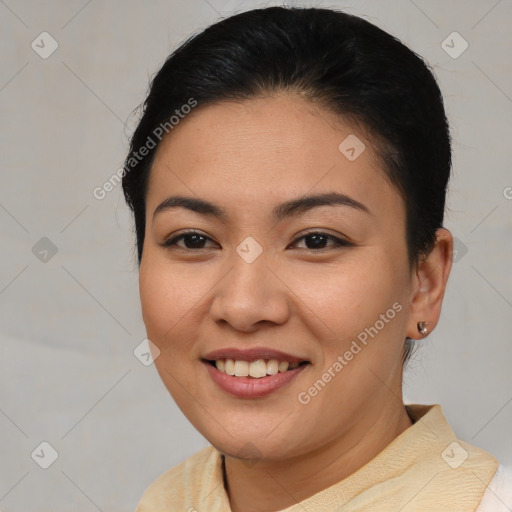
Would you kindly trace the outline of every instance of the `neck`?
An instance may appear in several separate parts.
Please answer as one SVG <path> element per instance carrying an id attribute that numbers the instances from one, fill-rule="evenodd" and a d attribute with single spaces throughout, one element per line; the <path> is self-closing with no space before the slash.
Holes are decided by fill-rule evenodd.
<path id="1" fill-rule="evenodd" d="M 412 425 L 404 405 L 397 401 L 396 407 L 384 407 L 378 416 L 374 416 L 366 426 L 358 425 L 314 452 L 291 459 L 276 461 L 259 461 L 253 466 L 248 466 L 246 462 L 229 456 L 225 456 L 225 483 L 232 512 L 265 512 L 278 511 L 291 506 L 337 483 L 351 475 L 376 456 L 397 437 Z"/>

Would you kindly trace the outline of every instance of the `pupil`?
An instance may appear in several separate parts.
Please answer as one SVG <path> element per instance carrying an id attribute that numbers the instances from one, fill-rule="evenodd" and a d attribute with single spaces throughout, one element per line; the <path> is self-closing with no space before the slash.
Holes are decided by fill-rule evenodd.
<path id="1" fill-rule="evenodd" d="M 312 234 L 314 235 L 309 235 L 306 237 L 306 245 L 310 248 L 323 248 L 325 245 L 324 241 L 325 243 L 326 237 L 323 235 L 318 235 Z M 307 243 L 307 239 L 312 240 L 313 240 L 313 244 L 311 244 Z"/>
<path id="2" fill-rule="evenodd" d="M 196 234 L 187 235 L 185 239 L 187 248 L 191 248 L 189 246 L 191 245 L 196 248 L 199 247 L 204 240 L 199 240 L 198 242 L 198 239 L 205 238 L 201 235 Z M 193 239 L 192 243 L 186 243 L 188 242 L 186 241 L 190 242 L 191 239 Z"/>

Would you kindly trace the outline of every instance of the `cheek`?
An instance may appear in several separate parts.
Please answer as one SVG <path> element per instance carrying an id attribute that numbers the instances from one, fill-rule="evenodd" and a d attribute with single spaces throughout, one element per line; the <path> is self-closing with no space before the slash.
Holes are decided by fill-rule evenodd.
<path id="1" fill-rule="evenodd" d="M 330 266 L 314 265 L 303 272 L 293 272 L 288 275 L 286 281 L 299 299 L 300 308 L 304 316 L 303 321 L 311 322 L 311 327 L 325 343 L 324 347 L 338 350 L 342 349 L 345 343 L 376 322 L 401 296 L 399 283 L 392 278 L 393 272 L 384 258 L 374 257 L 366 259 L 354 256 L 340 264 Z"/>
<path id="2" fill-rule="evenodd" d="M 148 337 L 158 348 L 160 352 L 155 361 L 155 366 L 165 386 L 181 409 L 186 412 L 194 403 L 190 403 L 190 395 L 195 396 L 199 393 L 190 370 L 190 363 L 198 359 L 193 347 L 197 335 L 197 317 L 203 314 L 198 305 L 203 289 L 191 282 L 183 272 L 178 272 L 167 263 L 161 264 L 149 264 L 148 260 L 146 265 L 141 265 L 139 276 L 139 287 L 143 319 Z"/>
<path id="3" fill-rule="evenodd" d="M 141 267 L 139 281 L 140 298 L 143 318 L 149 338 L 162 350 L 166 348 L 168 339 L 172 338 L 181 326 L 180 322 L 192 309 L 197 300 L 193 291 L 197 289 L 179 272 L 173 272 L 169 266 L 156 263 L 154 264 L 148 263 Z"/>
<path id="4" fill-rule="evenodd" d="M 154 267 L 149 270 L 145 268 L 140 270 L 139 288 L 142 312 L 143 319 L 150 338 L 152 333 L 158 339 L 161 332 L 172 325 L 171 318 L 177 313 L 172 304 L 178 303 L 173 295 L 173 289 L 169 289 L 166 279 L 161 272 L 157 272 Z M 151 340 L 159 345 L 159 339 Z"/>

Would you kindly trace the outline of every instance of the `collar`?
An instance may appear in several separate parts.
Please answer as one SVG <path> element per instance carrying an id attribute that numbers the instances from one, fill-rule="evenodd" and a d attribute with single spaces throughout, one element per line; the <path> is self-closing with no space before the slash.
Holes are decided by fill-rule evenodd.
<path id="1" fill-rule="evenodd" d="M 409 404 L 405 406 L 413 424 L 371 460 L 347 478 L 280 512 L 302 512 L 309 510 L 330 512 L 341 509 L 345 512 L 366 512 L 371 509 L 383 512 L 428 512 L 441 511 L 473 512 L 478 507 L 487 486 L 496 472 L 499 462 L 485 451 L 456 438 L 445 417 L 439 404 L 429 405 Z M 154 512 L 172 504 L 172 509 L 193 510 L 200 512 L 230 512 L 229 500 L 224 486 L 224 457 L 214 446 L 209 446 L 164 474 L 149 487 L 135 512 Z"/>

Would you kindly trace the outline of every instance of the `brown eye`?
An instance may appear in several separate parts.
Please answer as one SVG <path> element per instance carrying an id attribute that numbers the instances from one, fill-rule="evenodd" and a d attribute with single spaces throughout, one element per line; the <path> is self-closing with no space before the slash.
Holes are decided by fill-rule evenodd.
<path id="1" fill-rule="evenodd" d="M 305 235 L 297 239 L 294 243 L 294 245 L 301 240 L 306 240 L 306 249 L 316 251 L 330 248 L 331 247 L 349 246 L 354 245 L 346 241 L 332 235 L 325 233 L 317 232 L 313 232 Z M 331 240 L 335 243 L 326 246 L 327 240 Z"/>
<path id="2" fill-rule="evenodd" d="M 184 249 L 188 249 L 192 250 L 197 249 L 205 249 L 204 245 L 209 239 L 211 242 L 211 239 L 205 235 L 194 231 L 182 233 L 163 242 L 164 243 L 159 244 L 164 247 L 170 247 L 175 246 Z M 182 240 L 184 241 L 184 245 L 178 245 L 178 242 Z"/>

